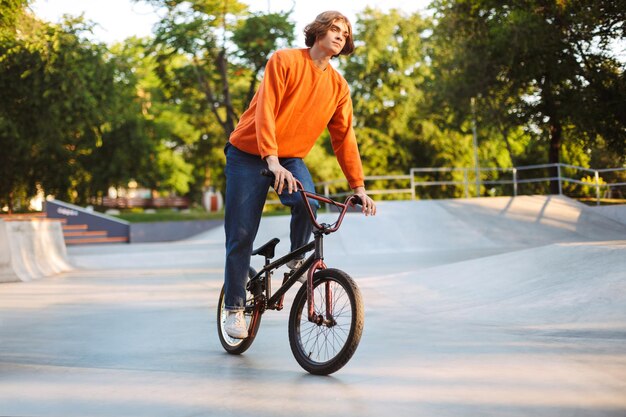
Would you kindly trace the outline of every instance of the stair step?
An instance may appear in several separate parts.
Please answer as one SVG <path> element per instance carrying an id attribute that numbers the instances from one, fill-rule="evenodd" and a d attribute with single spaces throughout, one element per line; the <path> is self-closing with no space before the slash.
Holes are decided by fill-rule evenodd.
<path id="1" fill-rule="evenodd" d="M 84 224 L 69 225 L 66 224 L 63 226 L 63 230 L 66 231 L 86 230 L 88 229 L 88 225 Z"/>
<path id="2" fill-rule="evenodd" d="M 85 238 L 66 238 L 64 242 L 68 245 L 84 244 L 99 243 L 127 243 L 129 238 L 123 237 L 87 237 Z"/>
<path id="3" fill-rule="evenodd" d="M 66 218 L 51 218 L 47 217 L 45 212 L 36 212 L 34 213 L 0 214 L 0 220 L 9 221 L 56 221 L 62 224 L 63 235 L 66 245 L 96 244 L 103 243 L 128 243 L 128 237 L 108 237 L 107 231 L 97 230 L 89 230 L 88 224 L 76 224 L 68 225 Z"/>
<path id="4" fill-rule="evenodd" d="M 77 231 L 64 231 L 64 237 L 107 237 L 107 232 L 105 231 L 93 231 L 79 230 Z"/>

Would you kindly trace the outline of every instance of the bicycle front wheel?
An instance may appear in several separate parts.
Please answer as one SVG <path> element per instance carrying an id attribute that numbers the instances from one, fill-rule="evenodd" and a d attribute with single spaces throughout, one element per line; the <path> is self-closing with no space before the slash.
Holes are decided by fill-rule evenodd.
<path id="1" fill-rule="evenodd" d="M 260 324 L 262 315 L 260 307 L 255 305 L 254 296 L 250 291 L 246 291 L 247 296 L 244 315 L 247 325 L 249 336 L 244 339 L 236 339 L 231 337 L 226 333 L 225 326 L 226 318 L 228 313 L 225 309 L 224 296 L 224 288 L 223 286 L 218 300 L 217 313 L 217 330 L 220 341 L 224 349 L 231 354 L 240 354 L 244 352 L 250 347 L 254 340 Z M 256 271 L 252 268 L 249 269 L 249 279 L 256 275 Z"/>
<path id="2" fill-rule="evenodd" d="M 313 374 L 327 375 L 337 371 L 347 363 L 356 351 L 362 334 L 364 323 L 364 312 L 361 294 L 356 284 L 351 277 L 344 272 L 336 269 L 325 269 L 315 273 L 313 285 L 314 289 L 314 305 L 315 315 L 321 319 L 316 322 L 309 321 L 308 313 L 306 284 L 302 286 L 296 296 L 290 312 L 289 327 L 289 339 L 292 352 L 298 363 L 307 371 Z M 328 305 L 331 311 L 329 316 L 327 309 Z"/>

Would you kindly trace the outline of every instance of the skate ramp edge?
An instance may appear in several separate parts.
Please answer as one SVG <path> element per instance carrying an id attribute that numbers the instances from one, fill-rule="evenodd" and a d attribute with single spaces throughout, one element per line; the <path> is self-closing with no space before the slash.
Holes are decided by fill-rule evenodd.
<path id="1" fill-rule="evenodd" d="M 563 196 L 520 196 L 515 198 L 504 197 L 446 200 L 432 200 L 389 202 L 380 202 L 377 216 L 370 218 L 354 213 L 344 221 L 341 232 L 329 240 L 330 245 L 340 244 L 348 254 L 445 251 L 486 250 L 512 251 L 527 248 L 567 242 L 617 241 L 626 239 L 626 225 L 603 215 L 604 213 Z M 324 222 L 332 218 L 332 214 L 321 213 L 320 217 Z"/>
<path id="2" fill-rule="evenodd" d="M 563 196 L 518 196 L 444 200 L 392 201 L 378 201 L 378 214 L 373 217 L 366 217 L 356 212 L 346 216 L 339 232 L 325 241 L 330 253 L 345 255 L 431 253 L 478 251 L 482 253 L 495 253 L 568 242 L 618 241 L 626 239 L 626 224 L 613 219 L 594 207 L 589 207 Z M 258 247 L 274 237 L 281 238 L 277 253 L 286 253 L 289 249 L 289 226 L 290 216 L 263 217 L 254 247 Z M 218 228 L 195 237 L 205 239 L 223 239 L 223 229 Z M 321 211 L 317 217 L 320 222 L 332 223 L 336 220 L 337 214 Z"/>
<path id="3" fill-rule="evenodd" d="M 11 282 L 28 281 L 49 276 L 72 269 L 67 257 L 67 252 L 63 236 L 61 223 L 56 221 L 8 221 L 0 220 L 0 282 Z"/>
<path id="4" fill-rule="evenodd" d="M 621 205 L 605 206 L 599 206 L 594 208 L 594 210 L 606 217 L 610 218 L 623 224 L 626 225 L 626 204 L 619 204 Z"/>

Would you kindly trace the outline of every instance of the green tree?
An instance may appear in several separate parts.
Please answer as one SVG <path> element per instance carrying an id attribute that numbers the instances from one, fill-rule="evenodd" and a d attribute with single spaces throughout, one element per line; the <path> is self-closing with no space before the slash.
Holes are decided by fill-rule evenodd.
<path id="1" fill-rule="evenodd" d="M 423 104 L 424 96 L 420 90 L 426 73 L 424 37 L 430 23 L 417 13 L 409 15 L 402 14 L 399 10 L 392 10 L 387 13 L 368 8 L 361 13 L 355 26 L 357 48 L 342 68 L 351 87 L 355 113 L 356 131 L 359 141 L 363 160 L 368 172 L 379 174 L 395 172 L 406 172 L 407 168 L 418 162 L 419 156 L 413 152 L 416 141 L 420 140 L 419 123 L 420 125 L 419 109 Z"/>
<path id="2" fill-rule="evenodd" d="M 3 30 L 0 45 L 0 145 L 3 149 L 0 164 L 0 199 L 12 209 L 14 198 L 32 196 L 38 190 L 72 202 L 87 203 L 92 196 L 103 195 L 110 186 L 125 185 L 131 179 L 143 179 L 153 189 L 186 193 L 191 179 L 191 167 L 183 161 L 183 149 L 177 148 L 175 126 L 160 116 L 156 117 L 148 111 L 151 104 L 150 97 L 140 85 L 140 80 L 149 79 L 150 64 L 141 65 L 142 45 L 132 41 L 113 54 L 104 45 L 92 43 L 81 35 L 92 28 L 80 18 L 69 18 L 61 25 L 48 24 L 25 12 L 16 16 L 15 30 Z M 154 73 L 154 62 L 150 70 Z"/>
<path id="3" fill-rule="evenodd" d="M 275 13 L 265 14 L 250 14 L 244 4 L 237 1 L 217 0 L 195 0 L 189 1 L 151 0 L 146 1 L 167 12 L 164 17 L 157 25 L 155 32 L 154 49 L 159 67 L 159 74 L 165 86 L 171 94 L 190 101 L 204 100 L 203 109 L 211 112 L 227 138 L 234 129 L 240 115 L 247 106 L 255 90 L 258 76 L 271 52 L 282 46 L 290 45 L 293 40 L 293 23 L 288 21 L 288 14 Z"/>
<path id="4" fill-rule="evenodd" d="M 465 135 L 447 132 L 439 128 L 429 120 L 430 116 L 426 110 L 428 103 L 424 92 L 426 83 L 430 77 L 430 68 L 427 54 L 428 36 L 432 28 L 432 22 L 417 13 L 406 14 L 394 9 L 386 13 L 369 7 L 359 14 L 355 27 L 357 47 L 355 51 L 341 67 L 351 87 L 355 117 L 355 127 L 365 171 L 369 175 L 404 174 L 412 167 L 452 166 L 463 165 L 471 161 L 471 139 Z M 371 188 L 409 188 L 410 182 L 392 184 L 385 182 L 367 184 Z M 450 191 L 432 190 L 424 190 L 423 196 L 450 195 Z M 433 178 L 421 178 L 428 181 Z"/>
<path id="5" fill-rule="evenodd" d="M 83 164 L 83 158 L 89 153 L 100 134 L 99 128 L 103 123 L 110 96 L 107 89 L 113 81 L 111 67 L 103 60 L 104 50 L 101 46 L 89 44 L 77 34 L 89 28 L 80 20 L 69 20 L 64 28 L 40 22 L 28 13 L 24 13 L 17 19 L 15 35 L 3 37 L 0 41 L 0 88 L 3 93 L 0 99 L 0 146 L 7 151 L 2 156 L 1 194 L 11 206 L 11 193 L 19 189 L 32 196 L 37 186 L 61 198 L 76 199 L 77 184 L 88 181 L 89 177 Z"/>
<path id="6" fill-rule="evenodd" d="M 24 9 L 30 2 L 30 0 L 0 0 L 0 33 L 4 33 L 4 35 L 15 33 L 16 23 L 19 17 L 24 13 Z"/>
<path id="7" fill-rule="evenodd" d="M 432 38 L 431 54 L 434 79 L 432 83 L 433 106 L 443 114 L 441 120 L 459 128 L 472 118 L 471 98 L 476 100 L 476 118 L 482 125 L 490 125 L 506 139 L 509 133 L 521 126 L 548 143 L 547 161 L 551 163 L 561 162 L 564 141 L 574 141 L 581 137 L 591 146 L 601 136 L 615 152 L 624 155 L 626 136 L 624 65 L 613 56 L 610 46 L 614 40 L 624 39 L 625 2 L 604 0 L 594 2 L 533 0 L 498 2 L 487 0 L 438 0 L 433 2 L 436 24 Z"/>
<path id="8" fill-rule="evenodd" d="M 290 45 L 293 40 L 293 24 L 288 19 L 288 13 L 250 14 L 243 3 L 237 1 L 213 0 L 174 1 L 164 0 L 146 0 L 151 4 L 160 9 L 165 17 L 157 24 L 152 49 L 163 94 L 168 101 L 177 107 L 197 133 L 194 141 L 186 143 L 184 151 L 185 159 L 194 165 L 192 193 L 196 194 L 203 188 L 210 185 L 221 187 L 224 161 L 223 147 L 238 121 L 241 114 L 247 107 L 256 89 L 258 81 L 270 53 L 276 49 Z"/>
<path id="9" fill-rule="evenodd" d="M 109 117 L 108 127 L 92 156 L 92 169 L 98 171 L 98 191 L 102 196 L 110 186 L 118 187 L 124 186 L 131 180 L 135 180 L 155 192 L 173 192 L 179 194 L 186 194 L 192 181 L 191 165 L 185 162 L 183 156 L 186 143 L 192 142 L 197 134 L 189 124 L 179 107 L 168 103 L 161 90 L 159 81 L 156 75 L 156 64 L 153 57 L 147 53 L 148 40 L 131 38 L 120 44 L 112 46 L 110 60 L 114 62 L 117 69 L 115 99 L 117 112 Z"/>

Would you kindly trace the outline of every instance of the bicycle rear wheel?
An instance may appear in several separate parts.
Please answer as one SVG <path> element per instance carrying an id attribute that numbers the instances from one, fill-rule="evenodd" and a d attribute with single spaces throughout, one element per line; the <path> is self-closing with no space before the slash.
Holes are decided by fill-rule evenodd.
<path id="1" fill-rule="evenodd" d="M 302 286 L 296 296 L 290 312 L 289 327 L 289 339 L 292 352 L 298 363 L 307 371 L 313 374 L 327 375 L 337 371 L 347 363 L 356 351 L 362 334 L 364 323 L 364 312 L 361 294 L 356 284 L 349 275 L 342 271 L 335 269 L 324 269 L 314 274 L 314 306 L 315 314 L 326 318 L 327 322 L 321 324 L 310 322 L 308 316 L 306 284 Z M 326 317 L 327 296 L 333 309 L 331 318 Z"/>
<path id="2" fill-rule="evenodd" d="M 220 341 L 224 349 L 231 354 L 240 354 L 244 352 L 250 347 L 254 340 L 261 321 L 261 311 L 260 307 L 255 305 L 254 299 L 254 295 L 246 289 L 246 302 L 244 315 L 246 320 L 249 337 L 242 339 L 236 339 L 229 336 L 225 330 L 225 323 L 228 312 L 224 309 L 224 287 L 223 285 L 219 298 L 217 309 L 217 330 Z M 256 271 L 250 267 L 248 280 L 256 275 Z"/>

